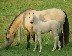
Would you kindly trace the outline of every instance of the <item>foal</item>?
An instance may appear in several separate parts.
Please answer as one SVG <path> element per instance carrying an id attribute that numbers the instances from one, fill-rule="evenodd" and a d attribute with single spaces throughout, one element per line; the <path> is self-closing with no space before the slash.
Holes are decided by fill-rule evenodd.
<path id="1" fill-rule="evenodd" d="M 41 39 L 41 33 L 45 33 L 51 31 L 52 31 L 54 38 L 54 46 L 52 50 L 52 51 L 56 50 L 57 44 L 59 48 L 58 50 L 60 50 L 61 46 L 60 45 L 59 37 L 60 31 L 60 23 L 59 22 L 55 20 L 43 21 L 42 21 L 34 15 L 33 14 L 33 18 L 30 23 L 33 24 L 33 30 L 35 34 L 35 47 L 33 51 L 35 51 L 37 46 L 38 41 L 39 42 L 40 48 L 39 52 L 41 52 L 42 48 Z"/>

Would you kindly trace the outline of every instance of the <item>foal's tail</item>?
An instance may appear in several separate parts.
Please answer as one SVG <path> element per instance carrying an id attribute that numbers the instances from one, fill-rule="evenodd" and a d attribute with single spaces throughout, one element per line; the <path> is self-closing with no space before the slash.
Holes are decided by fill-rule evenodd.
<path id="1" fill-rule="evenodd" d="M 64 39 L 64 45 L 67 45 L 69 41 L 69 24 L 67 16 L 67 14 L 63 11 L 65 14 L 66 15 L 65 20 L 63 27 L 63 31 Z"/>

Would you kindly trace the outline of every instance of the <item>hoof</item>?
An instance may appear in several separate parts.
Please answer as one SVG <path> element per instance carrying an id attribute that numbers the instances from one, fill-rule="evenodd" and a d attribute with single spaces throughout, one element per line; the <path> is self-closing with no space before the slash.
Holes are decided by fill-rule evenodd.
<path id="1" fill-rule="evenodd" d="M 53 51 L 57 50 L 55 49 L 51 50 Z"/>
<path id="2" fill-rule="evenodd" d="M 62 49 L 57 49 L 60 50 Z"/>
<path id="3" fill-rule="evenodd" d="M 40 50 L 39 52 L 41 52 Z"/>
<path id="4" fill-rule="evenodd" d="M 4 48 L 6 49 L 7 50 L 8 50 L 10 46 L 8 46 Z"/>
<path id="5" fill-rule="evenodd" d="M 26 49 L 29 49 L 30 47 L 31 46 L 27 46 Z"/>
<path id="6" fill-rule="evenodd" d="M 54 51 L 56 50 L 51 50 Z"/>
<path id="7" fill-rule="evenodd" d="M 18 43 L 14 46 L 19 46 L 21 44 L 19 43 Z"/>
<path id="8" fill-rule="evenodd" d="M 26 47 L 27 50 L 30 48 Z"/>
<path id="9" fill-rule="evenodd" d="M 35 51 L 34 49 L 33 51 Z"/>

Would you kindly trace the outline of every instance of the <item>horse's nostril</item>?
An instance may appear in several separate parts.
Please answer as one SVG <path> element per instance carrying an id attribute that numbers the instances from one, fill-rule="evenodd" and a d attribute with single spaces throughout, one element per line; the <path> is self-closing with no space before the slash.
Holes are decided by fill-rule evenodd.
<path id="1" fill-rule="evenodd" d="M 29 23 L 33 24 L 33 22 L 31 22 Z"/>

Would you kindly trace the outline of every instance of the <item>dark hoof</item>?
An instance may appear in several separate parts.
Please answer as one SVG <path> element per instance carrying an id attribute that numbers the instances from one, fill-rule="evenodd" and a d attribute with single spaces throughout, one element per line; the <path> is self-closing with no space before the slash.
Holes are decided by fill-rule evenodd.
<path id="1" fill-rule="evenodd" d="M 18 43 L 14 46 L 19 46 L 21 44 L 19 43 Z"/>
<path id="2" fill-rule="evenodd" d="M 35 48 L 38 48 L 38 44 L 37 47 Z"/>
<path id="3" fill-rule="evenodd" d="M 31 46 L 27 46 L 26 49 L 28 50 L 30 47 Z"/>
<path id="4" fill-rule="evenodd" d="M 4 48 L 6 49 L 7 50 L 8 50 L 10 46 L 8 46 Z"/>

